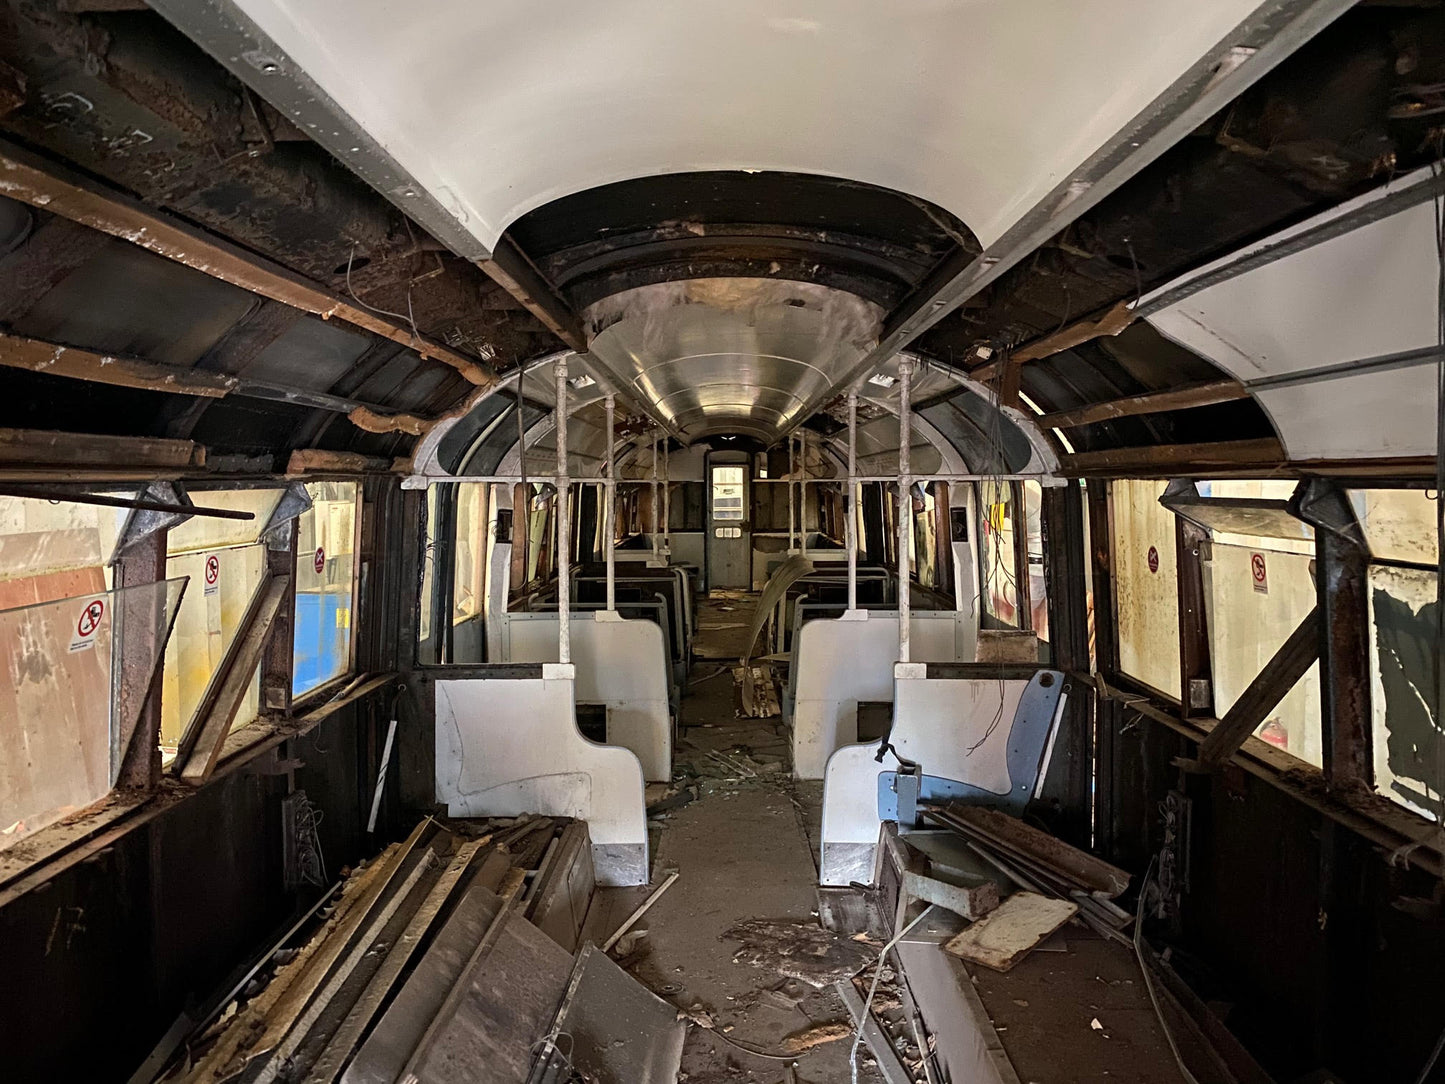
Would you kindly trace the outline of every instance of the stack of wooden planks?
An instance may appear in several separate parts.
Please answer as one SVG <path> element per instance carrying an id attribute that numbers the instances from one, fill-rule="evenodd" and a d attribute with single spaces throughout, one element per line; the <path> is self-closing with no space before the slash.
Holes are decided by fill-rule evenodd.
<path id="1" fill-rule="evenodd" d="M 596 953 L 577 951 L 594 884 L 590 838 L 582 821 L 537 816 L 500 821 L 448 822 L 427 818 L 403 842 L 392 845 L 349 878 L 320 926 L 260 990 L 248 990 L 211 1030 L 190 1044 L 190 1055 L 164 1079 L 189 1084 L 270 1084 L 391 1084 L 403 1080 L 489 1084 L 523 1084 L 531 1078 L 583 958 L 593 975 L 615 964 Z M 634 995 L 659 1006 L 652 1023 L 665 1031 L 676 1012 L 639 986 Z M 604 1049 L 596 1056 L 605 1064 L 611 1044 L 635 1038 L 627 1028 L 610 1035 L 604 1024 L 595 1029 Z M 665 1043 L 658 1057 L 671 1056 Z"/>

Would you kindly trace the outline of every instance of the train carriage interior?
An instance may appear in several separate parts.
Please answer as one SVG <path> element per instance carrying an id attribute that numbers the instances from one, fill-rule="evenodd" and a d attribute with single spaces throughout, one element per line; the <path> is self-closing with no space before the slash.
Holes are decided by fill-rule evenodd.
<path id="1" fill-rule="evenodd" d="M 533 0 L 0 0 L 0 1080 L 205 1084 L 1424 1084 L 1445 1081 L 1445 545 L 1445 4 L 1438 0 Z"/>

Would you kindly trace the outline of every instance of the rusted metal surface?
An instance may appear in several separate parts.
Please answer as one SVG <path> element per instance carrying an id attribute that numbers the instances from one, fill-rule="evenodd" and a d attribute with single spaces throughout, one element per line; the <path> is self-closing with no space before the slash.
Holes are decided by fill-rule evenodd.
<path id="1" fill-rule="evenodd" d="M 1196 408 L 1249 398 L 1249 391 L 1242 385 L 1232 380 L 1197 384 L 1187 387 L 1142 394 L 1046 414 L 1033 419 L 1040 428 L 1073 428 L 1126 417 Z"/>
<path id="2" fill-rule="evenodd" d="M 924 806 L 927 817 L 983 842 L 986 846 L 1026 858 L 1030 864 L 1043 868 L 1058 879 L 1105 898 L 1117 897 L 1127 889 L 1130 879 L 1128 873 L 1016 818 L 996 810 L 959 804 Z"/>
<path id="3" fill-rule="evenodd" d="M 581 353 L 587 353 L 587 343 L 581 320 L 525 254 L 504 233 L 491 259 L 479 262 L 478 266 L 509 293 L 528 311 L 571 348 Z"/>
<path id="4" fill-rule="evenodd" d="M 1213 680 L 1204 577 L 1204 548 L 1210 545 L 1208 531 L 1176 514 L 1175 530 L 1180 652 L 1180 684 L 1182 708 L 1186 717 L 1213 714 Z"/>
<path id="5" fill-rule="evenodd" d="M 240 382 L 236 377 L 194 369 L 185 369 L 64 346 L 13 335 L 0 335 L 0 366 L 118 386 L 212 398 L 223 397 L 235 390 Z"/>
<path id="6" fill-rule="evenodd" d="M 0 428 L 0 466 L 60 468 L 105 463 L 113 470 L 144 468 L 159 470 L 183 470 L 205 465 L 205 448 L 193 442 L 144 437 L 133 437 Z"/>
<path id="7" fill-rule="evenodd" d="M 1060 455 L 1061 474 L 1073 477 L 1163 477 L 1207 472 L 1222 468 L 1272 469 L 1288 465 L 1283 446 L 1276 437 L 1242 440 L 1109 449 Z"/>
<path id="8" fill-rule="evenodd" d="M 1368 554 L 1362 546 L 1327 529 L 1316 529 L 1317 582 L 1320 605 L 1320 668 L 1325 770 L 1332 787 L 1370 789 L 1373 775 L 1371 748 L 1372 715 L 1369 635 L 1371 627 L 1368 597 Z"/>
<path id="9" fill-rule="evenodd" d="M 167 217 L 131 199 L 102 189 L 99 185 L 59 169 L 10 144 L 0 143 L 0 193 L 140 246 L 155 253 L 262 296 L 327 319 L 336 318 L 415 349 L 422 356 L 453 367 L 474 385 L 488 386 L 497 379 L 492 369 L 442 344 L 417 336 L 413 330 L 332 294 L 288 270 Z"/>

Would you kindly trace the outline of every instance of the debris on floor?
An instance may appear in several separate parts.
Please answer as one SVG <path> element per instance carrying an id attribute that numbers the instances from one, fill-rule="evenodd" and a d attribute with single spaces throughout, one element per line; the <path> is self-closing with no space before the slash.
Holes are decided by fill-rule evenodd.
<path id="1" fill-rule="evenodd" d="M 230 1079 L 388 1084 L 403 1079 L 509 1084 L 583 1079 L 603 1084 L 676 1079 L 685 1033 L 671 1008 L 591 944 L 577 948 L 593 887 L 591 843 L 584 823 L 563 818 L 523 817 L 484 821 L 423 821 L 404 843 L 393 844 L 347 880 L 329 914 L 322 914 L 284 963 L 245 989 L 206 1033 L 185 1038 L 185 1059 L 166 1080 L 213 1084 Z M 633 950 L 646 935 L 634 930 Z"/>
<path id="2" fill-rule="evenodd" d="M 998 971 L 1007 971 L 1051 935 L 1079 911 L 1078 905 L 1070 901 L 1052 899 L 1025 890 L 1011 895 L 989 913 L 973 922 L 944 946 L 947 952 Z"/>
<path id="3" fill-rule="evenodd" d="M 723 934 L 724 940 L 740 942 L 742 946 L 734 955 L 734 961 L 766 969 L 822 989 L 857 973 L 876 957 L 876 951 L 867 945 L 833 933 L 813 922 L 755 919 L 736 924 Z"/>
<path id="4" fill-rule="evenodd" d="M 769 718 L 781 716 L 781 709 L 776 674 L 771 663 L 750 663 L 732 668 L 737 698 L 736 714 L 740 718 Z"/>

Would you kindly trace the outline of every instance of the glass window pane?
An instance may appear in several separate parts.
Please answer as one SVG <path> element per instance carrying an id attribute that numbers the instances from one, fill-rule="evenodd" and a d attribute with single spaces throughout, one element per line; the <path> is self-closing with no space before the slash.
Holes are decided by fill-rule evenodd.
<path id="1" fill-rule="evenodd" d="M 123 753 L 121 736 L 132 733 L 181 592 L 182 581 L 164 581 L 0 611 L 0 849 L 106 796 L 117 778 Z M 113 669 L 122 656 L 147 677 L 133 686 L 118 681 Z"/>
<path id="2" fill-rule="evenodd" d="M 171 556 L 166 565 L 168 578 L 190 577 L 165 655 L 163 676 L 161 744 L 163 759 L 174 757 L 180 740 L 215 671 L 230 646 L 262 580 L 266 566 L 266 548 L 263 543 Z M 259 715 L 259 664 L 233 726 L 245 725 Z"/>
<path id="3" fill-rule="evenodd" d="M 0 495 L 0 610 L 107 590 L 111 583 L 109 562 L 130 511 L 125 509 Z"/>
<path id="4" fill-rule="evenodd" d="M 1283 643 L 1316 605 L 1317 597 L 1311 557 L 1267 548 L 1278 540 L 1260 537 L 1243 546 L 1214 543 L 1204 570 L 1215 714 L 1222 718 Z M 1316 662 L 1255 732 L 1257 736 L 1317 767 L 1323 767 L 1319 667 Z"/>
<path id="5" fill-rule="evenodd" d="M 984 482 L 979 485 L 980 503 L 982 577 L 986 612 L 1004 624 L 1017 628 L 1021 627 L 1018 609 L 1018 595 L 1014 559 L 1014 528 L 1015 518 L 1011 483 Z"/>
<path id="6" fill-rule="evenodd" d="M 1422 490 L 1375 490 L 1350 490 L 1350 498 L 1373 557 L 1378 560 L 1399 562 L 1434 567 L 1437 561 L 1436 517 L 1438 505 Z"/>
<path id="7" fill-rule="evenodd" d="M 745 491 L 744 470 L 743 466 L 721 466 L 712 468 L 712 519 L 717 520 L 744 520 L 744 501 Z"/>
<path id="8" fill-rule="evenodd" d="M 1372 566 L 1369 573 L 1371 623 L 1372 715 L 1376 791 L 1434 820 L 1441 810 L 1442 737 L 1432 709 L 1435 694 L 1436 574 L 1423 569 Z"/>
<path id="9" fill-rule="evenodd" d="M 196 516 L 169 530 L 167 537 L 167 548 L 169 555 L 248 544 L 256 542 L 284 493 L 283 489 L 247 489 L 222 491 L 197 491 L 190 494 L 193 503 L 199 506 L 251 513 L 254 517 L 248 521 Z"/>
<path id="10" fill-rule="evenodd" d="M 351 664 L 351 635 L 358 500 L 355 482 L 319 482 L 306 485 L 314 506 L 298 518 L 295 632 L 293 666 L 293 695 L 301 695 L 349 671 Z"/>
<path id="11" fill-rule="evenodd" d="M 1120 663 L 1123 672 L 1177 699 L 1180 695 L 1180 672 L 1178 590 L 1174 514 L 1158 503 L 1167 483 L 1153 480 L 1123 480 L 1110 483 L 1114 568 Z"/>
<path id="12" fill-rule="evenodd" d="M 1036 481 L 1028 480 L 1023 483 L 1025 507 L 1027 558 L 1032 626 L 1040 641 L 1049 642 L 1047 589 L 1044 573 L 1044 553 L 1042 537 L 1042 486 Z"/>
<path id="13" fill-rule="evenodd" d="M 456 522 L 454 606 L 453 623 L 457 624 L 482 612 L 488 525 L 487 518 L 487 486 L 483 483 L 458 484 Z"/>

